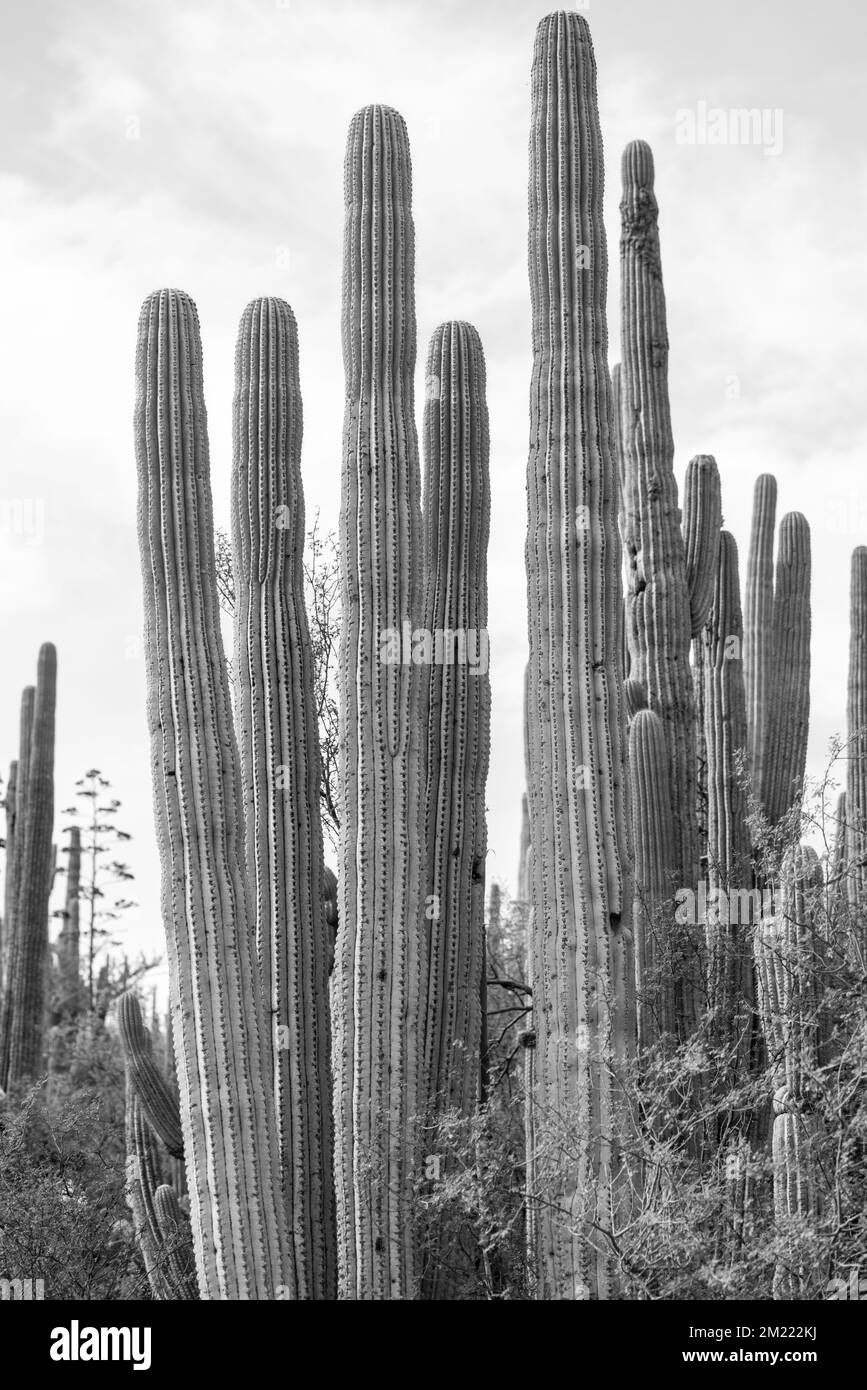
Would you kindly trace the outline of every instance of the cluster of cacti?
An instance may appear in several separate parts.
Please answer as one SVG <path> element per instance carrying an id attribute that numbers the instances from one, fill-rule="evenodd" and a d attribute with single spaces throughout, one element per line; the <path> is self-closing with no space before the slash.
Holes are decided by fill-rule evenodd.
<path id="1" fill-rule="evenodd" d="M 602 217 L 602 148 L 597 107 L 595 61 L 587 23 L 579 14 L 559 13 L 542 20 L 537 31 L 531 79 L 530 212 L 529 246 L 533 363 L 530 400 L 529 515 L 526 551 L 529 619 L 528 776 L 532 854 L 534 925 L 531 944 L 535 1034 L 534 1095 L 540 1117 L 576 1116 L 577 1141 L 566 1165 L 540 1159 L 533 1166 L 538 1195 L 537 1288 L 543 1298 L 609 1297 L 615 1286 L 615 1263 L 604 1237 L 626 1189 L 616 1148 L 619 1113 L 614 1070 L 630 1056 L 634 1035 L 634 989 L 621 656 L 618 647 L 621 597 L 616 464 L 612 445 L 605 313 L 606 246 Z"/>
<path id="2" fill-rule="evenodd" d="M 119 1011 L 127 1058 L 130 1205 L 152 1290 L 158 1298 L 192 1296 L 183 1213 L 171 1188 L 160 1186 L 155 1135 L 186 1167 L 198 1289 L 204 1298 L 408 1298 L 448 1293 L 440 1231 L 419 1232 L 414 1198 L 426 1172 L 424 1141 L 446 1108 L 471 1117 L 485 1096 L 485 792 L 490 740 L 486 558 L 490 511 L 484 357 L 476 329 L 456 320 L 434 332 L 426 365 L 423 495 L 413 407 L 416 340 L 410 152 L 404 120 L 389 107 L 368 106 L 352 119 L 346 152 L 342 327 L 346 393 L 342 454 L 339 874 L 324 866 L 313 658 L 302 594 L 301 408 L 297 324 L 283 300 L 255 300 L 244 313 L 237 342 L 232 492 L 235 722 L 221 640 L 199 328 L 193 301 L 169 289 L 146 300 L 138 331 L 136 428 L 149 716 L 180 1101 L 161 1072 L 131 995 Z M 523 1033 L 529 1285 L 540 1298 L 609 1298 L 618 1294 L 616 1238 L 641 1175 L 629 1172 L 622 1141 L 632 1123 L 618 1077 L 659 1042 L 707 1033 L 739 1076 L 755 1065 L 754 967 L 765 1047 L 781 1066 L 773 1144 L 778 1217 L 814 1209 L 803 1079 L 813 1067 L 802 937 L 789 928 L 804 864 L 788 864 L 774 925 L 721 909 L 675 935 L 674 893 L 706 886 L 740 905 L 755 881 L 741 754 L 772 829 L 796 803 L 805 768 L 809 699 L 810 531 L 798 512 L 783 518 L 774 577 L 775 479 L 758 479 L 743 621 L 735 539 L 723 529 L 720 472 L 709 454 L 691 459 L 680 513 L 668 395 L 668 345 L 651 149 L 634 140 L 622 156 L 622 364 L 608 372 L 602 151 L 592 40 L 582 15 L 558 12 L 538 25 L 533 59 L 529 197 L 532 352 L 526 560 L 530 651 L 525 684 L 525 769 L 517 900 L 527 931 L 532 1017 Z M 845 858 L 867 861 L 866 549 L 854 564 Z M 730 1215 L 742 1235 L 751 1175 L 747 1118 L 731 1122 Z M 19 762 L 7 837 L 20 864 L 23 796 L 44 770 L 27 748 Z M 20 894 L 7 877 L 7 916 L 20 939 Z M 569 1117 L 568 1159 L 550 1136 Z M 497 935 L 501 894 L 492 888 L 488 927 Z M 34 962 L 17 948 L 31 993 Z"/>
<path id="3" fill-rule="evenodd" d="M 56 649 L 48 642 L 39 651 L 36 687 L 26 687 L 22 697 L 19 759 L 14 778 L 15 805 L 11 853 L 7 845 L 5 978 L 0 1016 L 0 1088 L 5 1089 L 26 1079 L 36 1079 L 42 1070 L 45 1026 L 49 899 L 53 878 L 54 755 L 56 688 Z"/>

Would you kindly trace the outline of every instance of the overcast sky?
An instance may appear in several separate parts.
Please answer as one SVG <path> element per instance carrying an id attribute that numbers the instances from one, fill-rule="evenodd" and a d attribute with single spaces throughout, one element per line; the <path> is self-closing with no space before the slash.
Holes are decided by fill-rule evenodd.
<path id="1" fill-rule="evenodd" d="M 493 703 L 488 876 L 515 888 L 522 783 L 522 675 L 526 652 L 524 545 L 530 339 L 526 259 L 529 74 L 535 25 L 546 9 L 522 0 L 351 0 L 207 0 L 39 0 L 4 9 L 0 93 L 0 502 L 28 501 L 36 535 L 0 526 L 1 764 L 16 755 L 19 689 L 33 679 L 39 642 L 53 639 L 59 651 L 57 807 L 70 805 L 74 780 L 93 765 L 111 778 L 133 841 L 126 854 L 137 875 L 130 944 L 158 951 L 162 942 L 145 715 L 132 427 L 134 337 L 141 299 L 166 284 L 186 289 L 200 307 L 216 516 L 227 523 L 233 350 L 238 318 L 252 296 L 278 294 L 292 303 L 299 324 L 305 427 L 303 470 L 308 512 L 337 527 L 343 393 L 340 311 L 343 141 L 352 112 L 370 101 L 394 104 L 407 119 L 413 155 L 419 349 L 419 420 L 425 346 L 438 321 L 464 317 L 477 325 L 486 350 L 491 430 L 490 620 Z M 585 9 L 595 39 L 607 174 L 610 361 L 618 360 L 619 157 L 627 140 L 642 136 L 654 146 L 671 350 L 671 392 L 678 478 L 695 452 L 714 453 L 722 470 L 724 514 L 746 560 L 753 479 L 762 470 L 777 474 L 780 511 L 803 510 L 813 526 L 813 662 L 810 772 L 820 772 L 830 736 L 845 727 L 849 553 L 867 538 L 863 394 L 867 200 L 863 119 L 864 12 L 843 0 L 739 0 L 719 6 L 687 0 L 594 0 Z M 684 145 L 677 140 L 679 110 L 700 114 L 704 108 L 782 110 L 770 145 Z"/>

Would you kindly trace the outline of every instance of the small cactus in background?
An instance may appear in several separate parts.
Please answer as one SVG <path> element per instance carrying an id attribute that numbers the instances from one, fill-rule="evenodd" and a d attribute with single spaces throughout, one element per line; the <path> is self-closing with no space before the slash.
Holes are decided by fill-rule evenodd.
<path id="1" fill-rule="evenodd" d="M 534 1087 L 536 1110 L 530 1129 L 531 1206 L 542 1199 L 530 1222 L 538 1235 L 534 1259 L 541 1298 L 609 1298 L 616 1289 L 616 1272 L 609 1247 L 594 1238 L 594 1223 L 608 1224 L 612 1207 L 624 1201 L 616 1143 L 618 1102 L 611 1075 L 634 1047 L 634 983 L 624 741 L 623 664 L 617 648 L 621 601 L 616 465 L 612 449 L 605 313 L 606 251 L 602 214 L 602 147 L 596 99 L 595 62 L 588 25 L 581 14 L 560 12 L 543 19 L 537 29 L 531 81 L 530 212 L 529 245 L 533 357 L 526 558 L 530 641 L 527 760 L 533 871 L 532 985 L 534 990 Z M 582 1117 L 567 1173 L 541 1162 L 532 1134 L 539 1124 L 564 1114 Z M 559 1219 L 558 1212 L 571 1211 L 580 1190 L 587 1215 Z"/>
<path id="2" fill-rule="evenodd" d="M 159 1136 L 171 1157 L 182 1158 L 184 1151 L 182 1127 L 177 1099 L 153 1057 L 150 1037 L 144 1025 L 138 1000 L 134 994 L 126 993 L 121 997 L 118 1007 L 118 1024 L 124 1052 L 128 1083 L 134 1092 L 149 1126 Z"/>
<path id="3" fill-rule="evenodd" d="M 424 1012 L 422 989 L 427 924 L 423 916 L 423 732 L 419 726 L 421 669 L 386 648 L 416 625 L 421 606 L 421 517 L 419 463 L 413 405 L 416 334 L 413 273 L 414 251 L 409 143 L 403 117 L 386 106 L 370 106 L 351 120 L 346 152 L 342 330 L 346 385 L 341 512 L 341 697 L 339 929 L 333 991 L 336 1148 L 335 1168 L 342 1293 L 353 1299 L 412 1298 L 418 1281 L 410 1210 L 415 1172 L 414 1120 L 422 1093 Z"/>
<path id="4" fill-rule="evenodd" d="M 4 1047 L 0 1084 L 3 1088 L 28 1079 L 35 1079 L 43 1069 L 48 951 L 48 907 L 53 876 L 54 760 L 57 650 L 49 642 L 40 648 L 35 695 L 31 699 L 28 687 L 22 701 L 22 733 L 16 789 L 17 805 L 15 842 L 15 913 L 7 974 L 2 1032 Z"/>

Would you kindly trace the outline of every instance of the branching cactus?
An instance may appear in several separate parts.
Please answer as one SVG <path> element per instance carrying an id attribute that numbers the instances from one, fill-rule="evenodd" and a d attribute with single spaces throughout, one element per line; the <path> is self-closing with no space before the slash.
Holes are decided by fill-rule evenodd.
<path id="1" fill-rule="evenodd" d="M 704 726 L 707 757 L 708 813 L 708 895 L 709 907 L 706 929 L 709 998 L 717 1038 L 731 1048 L 730 1056 L 745 1060 L 748 1054 L 749 1020 L 745 1005 L 751 995 L 750 909 L 752 882 L 749 837 L 745 821 L 746 800 L 741 781 L 738 754 L 746 753 L 746 706 L 743 670 L 743 629 L 736 542 L 730 533 L 722 530 L 715 590 L 709 621 L 703 633 Z"/>
<path id="2" fill-rule="evenodd" d="M 671 872 L 673 837 L 668 778 L 668 759 L 662 722 L 650 709 L 638 710 L 631 720 L 629 735 L 629 762 L 632 803 L 632 839 L 635 857 L 634 925 L 636 974 L 638 989 L 638 1045 L 649 1046 L 663 1034 L 676 1033 L 678 1007 L 683 1005 L 676 997 L 675 978 L 666 955 L 666 927 L 672 896 Z"/>
<path id="3" fill-rule="evenodd" d="M 860 546 L 853 551 L 851 566 L 850 611 L 850 635 L 847 704 L 846 823 L 847 829 L 848 894 L 852 909 L 867 910 L 867 547 Z M 866 943 L 862 935 L 862 949 Z"/>
<path id="4" fill-rule="evenodd" d="M 617 1289 L 610 1243 L 605 1235 L 622 1216 L 622 1166 L 616 1140 L 624 1121 L 614 1076 L 634 1047 L 634 970 L 631 927 L 632 889 L 628 845 L 622 666 L 616 647 L 621 596 L 617 477 L 612 448 L 605 310 L 607 261 L 602 214 L 603 172 L 594 57 L 588 25 L 580 14 L 561 11 L 542 20 L 537 30 L 531 81 L 530 220 L 529 250 L 533 348 L 527 549 L 529 630 L 528 769 L 533 871 L 534 1121 L 531 1205 L 539 1204 L 531 1223 L 538 1232 L 533 1266 L 540 1298 L 609 1298 Z M 570 1124 L 569 1162 L 558 1164 L 550 1145 L 539 1144 L 540 1125 Z"/>
<path id="5" fill-rule="evenodd" d="M 810 702 L 811 568 L 810 529 L 805 517 L 799 513 L 787 513 L 780 524 L 775 583 L 773 625 L 773 687 L 768 725 L 769 753 L 763 764 L 763 784 L 765 788 L 767 814 L 771 824 L 777 824 L 800 796 L 806 765 Z"/>
<path id="6" fill-rule="evenodd" d="M 270 1022 L 274 1105 L 278 1126 L 287 1226 L 291 1233 L 291 1283 L 300 1298 L 335 1297 L 337 1284 L 336 1218 L 333 1185 L 333 1129 L 330 1087 L 330 1039 L 323 845 L 319 806 L 320 763 L 312 652 L 303 595 L 304 502 L 301 475 L 302 414 L 297 326 L 290 306 L 280 299 L 259 299 L 247 306 L 238 333 L 235 369 L 232 523 L 236 590 L 234 667 L 247 863 L 256 873 L 255 929 L 261 985 Z"/>
<path id="7" fill-rule="evenodd" d="M 358 112 L 350 125 L 345 166 L 345 215 L 342 329 L 346 384 L 341 513 L 341 858 L 339 876 L 339 929 L 333 991 L 337 1199 L 342 1293 L 352 1299 L 412 1298 L 417 1284 L 410 1204 L 416 1168 L 414 1125 L 422 1092 L 425 952 L 422 745 L 420 723 L 420 670 L 404 647 L 420 616 L 421 519 L 419 466 L 413 404 L 416 333 L 413 279 L 414 242 L 409 144 L 403 118 L 390 108 L 375 105 Z"/>
<path id="8" fill-rule="evenodd" d="M 203 1298 L 267 1299 L 290 1286 L 278 1140 L 271 1081 L 271 1042 L 260 990 L 255 949 L 255 916 L 245 857 L 240 773 L 220 627 L 200 337 L 195 305 L 181 292 L 163 289 L 146 299 L 139 322 L 135 432 L 139 485 L 139 536 L 144 586 L 146 670 L 156 819 L 162 866 L 162 909 L 167 937 L 185 1155 L 199 1286 Z"/>
<path id="9" fill-rule="evenodd" d="M 426 894 L 429 917 L 425 1072 L 430 1108 L 454 1108 L 468 1116 L 479 1103 L 481 1014 L 484 966 L 484 897 L 486 838 L 485 795 L 490 736 L 490 680 L 488 672 L 487 594 L 487 551 L 490 509 L 488 466 L 489 441 L 483 349 L 475 328 L 455 321 L 438 327 L 431 341 L 426 366 L 424 536 L 425 578 L 424 630 L 432 644 L 431 661 L 422 664 L 424 717 L 427 730 L 425 842 L 429 849 Z"/>
<path id="10" fill-rule="evenodd" d="M 671 867 L 682 887 L 692 886 L 696 877 L 698 854 L 696 815 L 694 697 L 689 662 L 692 621 L 684 542 L 681 530 L 668 393 L 668 341 L 659 242 L 652 152 L 646 142 L 632 141 L 622 157 L 621 246 L 621 408 L 624 485 L 624 537 L 627 559 L 627 632 L 630 654 L 630 675 L 644 683 L 649 708 L 662 718 L 669 758 L 671 809 L 676 860 Z"/>
<path id="11" fill-rule="evenodd" d="M 772 770 L 772 758 L 777 755 L 770 738 L 772 702 L 775 698 L 774 659 L 774 536 L 778 484 L 772 474 L 762 474 L 756 479 L 745 589 L 744 639 L 744 679 L 746 696 L 748 765 L 756 798 L 764 807 L 768 806 L 768 785 Z"/>
<path id="12" fill-rule="evenodd" d="M 54 757 L 57 655 L 53 644 L 47 643 L 40 648 L 29 745 L 28 772 L 23 788 L 19 761 L 18 783 L 24 794 L 16 830 L 18 860 L 16 880 L 16 914 L 14 953 L 9 965 L 9 984 L 7 1003 L 9 1014 L 7 1085 L 38 1077 L 42 1069 L 45 1026 L 48 949 L 48 910 L 52 876 L 52 840 L 54 809 Z"/>

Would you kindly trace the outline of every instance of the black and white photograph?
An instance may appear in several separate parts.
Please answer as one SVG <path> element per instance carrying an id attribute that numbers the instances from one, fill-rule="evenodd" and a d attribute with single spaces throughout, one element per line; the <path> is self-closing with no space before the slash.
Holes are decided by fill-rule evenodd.
<path id="1" fill-rule="evenodd" d="M 19 1325 L 24 1366 L 50 1375 L 205 1368 L 188 1339 L 239 1336 L 247 1368 L 301 1328 L 290 1310 L 212 1315 L 192 1303 L 541 1302 L 664 1304 L 600 1326 L 597 1351 L 669 1372 L 714 1363 L 810 1364 L 826 1376 L 858 1317 L 826 1305 L 867 1301 L 867 552 L 865 12 L 851 1 L 589 0 L 555 12 L 517 0 L 1 0 L 0 63 L 0 1336 Z M 600 1314 L 578 1308 L 574 1327 L 586 1337 Z"/>

